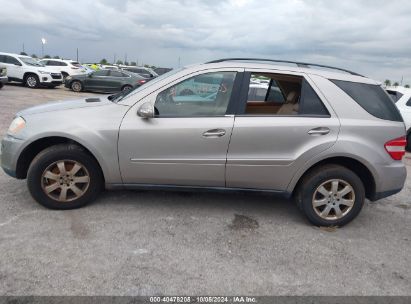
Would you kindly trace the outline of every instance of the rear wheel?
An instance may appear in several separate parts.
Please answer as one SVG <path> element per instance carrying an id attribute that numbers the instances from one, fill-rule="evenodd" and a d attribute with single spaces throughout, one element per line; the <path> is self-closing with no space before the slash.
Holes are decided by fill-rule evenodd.
<path id="1" fill-rule="evenodd" d="M 82 83 L 79 81 L 73 81 L 70 86 L 73 91 L 76 92 L 81 92 L 83 89 Z"/>
<path id="2" fill-rule="evenodd" d="M 360 178 L 352 171 L 344 167 L 337 165 L 327 165 L 315 169 L 304 177 L 300 186 L 297 199 L 300 208 L 312 224 L 319 226 L 342 226 L 348 223 L 356 217 L 362 209 L 365 198 L 365 192 L 363 184 Z"/>
<path id="3" fill-rule="evenodd" d="M 47 208 L 56 209 L 72 209 L 81 207 L 85 205 L 96 198 L 103 186 L 103 176 L 96 160 L 79 146 L 62 144 L 50 147 L 44 150 L 37 155 L 32 162 L 29 168 L 27 178 L 27 182 L 30 193 L 36 201 Z"/>
<path id="4" fill-rule="evenodd" d="M 124 85 L 122 88 L 122 90 L 123 92 L 131 90 L 133 87 L 130 85 Z"/>
<path id="5" fill-rule="evenodd" d="M 26 76 L 24 83 L 27 87 L 32 88 L 37 88 L 39 85 L 39 79 L 37 75 L 34 74 L 30 74 Z"/>

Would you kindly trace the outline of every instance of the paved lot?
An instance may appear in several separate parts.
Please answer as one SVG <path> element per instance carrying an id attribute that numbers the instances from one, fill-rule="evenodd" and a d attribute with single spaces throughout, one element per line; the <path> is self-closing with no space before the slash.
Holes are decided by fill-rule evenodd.
<path id="1" fill-rule="evenodd" d="M 411 178 L 409 177 L 405 189 L 399 194 L 375 203 L 367 203 L 359 217 L 346 227 L 334 230 L 325 230 L 309 225 L 292 202 L 278 199 L 266 194 L 240 194 L 128 191 L 106 192 L 93 204 L 83 209 L 71 211 L 50 211 L 36 204 L 27 191 L 25 181 L 13 180 L 0 171 L 0 294 L 15 295 L 148 295 L 155 294 L 192 295 L 241 294 L 264 295 L 411 295 Z M 4 134 L 15 112 L 30 105 L 58 99 L 67 99 L 80 96 L 62 88 L 32 90 L 18 86 L 6 86 L 0 93 L 0 135 Z M 411 177 L 411 155 L 407 155 L 408 171 Z"/>

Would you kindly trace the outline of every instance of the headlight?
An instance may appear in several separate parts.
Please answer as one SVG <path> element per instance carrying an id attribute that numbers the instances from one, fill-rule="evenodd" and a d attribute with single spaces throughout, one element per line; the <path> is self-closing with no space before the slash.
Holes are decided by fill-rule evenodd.
<path id="1" fill-rule="evenodd" d="M 25 128 L 25 124 L 26 124 L 25 120 L 21 117 L 16 117 L 12 122 L 10 125 L 7 133 L 11 135 L 15 135 Z"/>
<path id="2" fill-rule="evenodd" d="M 50 72 L 39 70 L 37 71 L 41 74 L 50 74 Z"/>
<path id="3" fill-rule="evenodd" d="M 69 80 L 73 78 L 70 76 L 68 76 L 64 79 Z"/>

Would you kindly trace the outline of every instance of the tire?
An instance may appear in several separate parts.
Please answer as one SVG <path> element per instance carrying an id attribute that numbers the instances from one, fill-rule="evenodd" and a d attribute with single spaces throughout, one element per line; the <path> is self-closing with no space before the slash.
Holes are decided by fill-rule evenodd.
<path id="1" fill-rule="evenodd" d="M 1 81 L 0 84 L 0 89 L 2 89 L 4 85 Z"/>
<path id="2" fill-rule="evenodd" d="M 27 183 L 29 191 L 34 199 L 40 204 L 51 209 L 58 209 L 63 210 L 79 208 L 84 206 L 96 198 L 103 188 L 104 180 L 100 167 L 96 160 L 79 146 L 71 144 L 59 144 L 45 149 L 36 156 L 30 165 L 27 176 Z M 62 174 L 65 170 L 66 174 Z"/>
<path id="3" fill-rule="evenodd" d="M 407 137 L 407 143 L 406 150 L 409 152 L 411 152 L 411 132 L 410 132 Z"/>
<path id="4" fill-rule="evenodd" d="M 325 165 L 315 169 L 307 174 L 303 179 L 299 187 L 297 197 L 297 203 L 302 211 L 311 223 L 317 226 L 324 226 L 328 227 L 333 226 L 344 226 L 355 218 L 359 213 L 364 205 L 365 197 L 365 191 L 364 186 L 360 178 L 352 171 L 342 166 L 336 165 Z M 337 187 L 337 191 L 333 190 Z"/>
<path id="5" fill-rule="evenodd" d="M 70 84 L 70 88 L 75 92 L 81 92 L 83 90 L 83 86 L 81 82 L 76 80 L 74 81 Z"/>
<path id="6" fill-rule="evenodd" d="M 25 86 L 29 87 L 30 88 L 38 88 L 40 84 L 40 82 L 38 76 L 34 74 L 30 74 L 26 76 L 24 82 Z"/>
<path id="7" fill-rule="evenodd" d="M 130 85 L 124 85 L 121 90 L 121 91 L 125 92 L 123 91 L 127 91 L 130 90 L 134 87 Z"/>

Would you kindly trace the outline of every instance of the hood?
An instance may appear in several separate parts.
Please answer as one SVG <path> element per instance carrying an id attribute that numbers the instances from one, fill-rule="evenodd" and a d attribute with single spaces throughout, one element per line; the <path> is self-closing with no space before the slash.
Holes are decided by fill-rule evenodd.
<path id="1" fill-rule="evenodd" d="M 105 105 L 112 104 L 112 102 L 107 99 L 107 96 L 94 96 L 96 97 L 91 97 L 75 100 L 61 101 L 57 101 L 36 106 L 25 109 L 21 111 L 16 114 L 18 116 L 23 116 L 48 112 L 61 111 L 69 109 L 104 106 Z"/>

